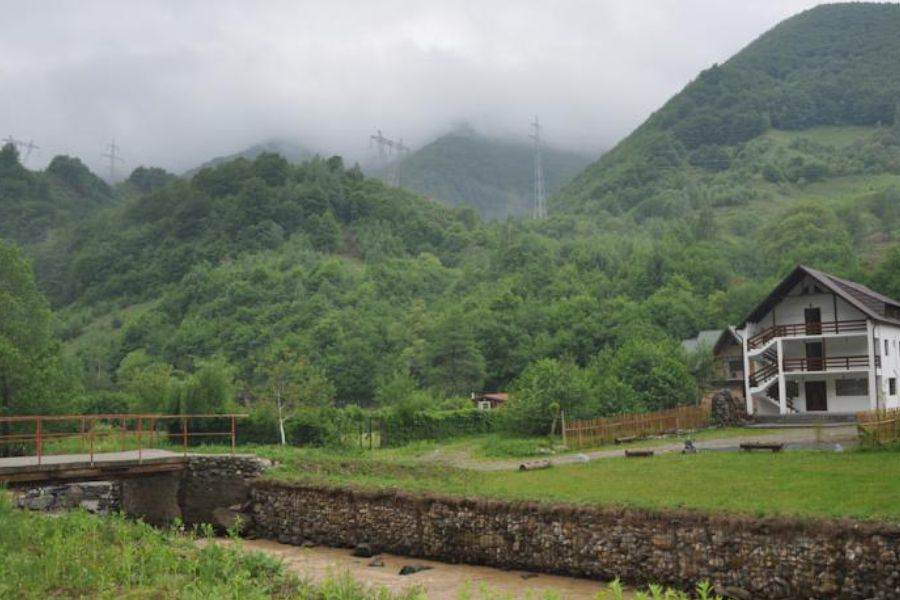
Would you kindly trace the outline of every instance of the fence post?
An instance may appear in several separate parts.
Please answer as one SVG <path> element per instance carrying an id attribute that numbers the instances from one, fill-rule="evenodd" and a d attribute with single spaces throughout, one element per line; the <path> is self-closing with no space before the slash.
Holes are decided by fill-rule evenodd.
<path id="1" fill-rule="evenodd" d="M 235 454 L 236 442 L 236 418 L 233 414 L 231 417 L 231 454 Z"/>
<path id="2" fill-rule="evenodd" d="M 182 416 L 182 437 L 183 453 L 186 458 L 187 452 L 187 418 L 184 416 Z"/>
<path id="3" fill-rule="evenodd" d="M 142 418 L 138 416 L 137 427 L 138 449 L 138 458 L 139 464 L 142 464 Z"/>
<path id="4" fill-rule="evenodd" d="M 564 410 L 560 411 L 561 418 L 561 422 L 562 440 L 563 446 L 567 446 L 567 438 L 566 423 Z"/>
<path id="5" fill-rule="evenodd" d="M 37 459 L 38 465 L 42 465 L 42 419 L 39 415 L 36 420 L 36 443 Z"/>

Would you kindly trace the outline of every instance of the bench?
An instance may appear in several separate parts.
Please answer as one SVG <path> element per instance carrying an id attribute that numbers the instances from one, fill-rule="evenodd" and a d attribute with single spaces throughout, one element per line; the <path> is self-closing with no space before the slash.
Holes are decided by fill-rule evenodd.
<path id="1" fill-rule="evenodd" d="M 784 444 L 782 443 L 740 443 L 740 449 L 744 451 L 765 450 L 773 452 L 779 452 L 783 450 Z"/>
<path id="2" fill-rule="evenodd" d="M 618 437 L 614 439 L 614 443 L 618 445 L 621 444 L 630 443 L 641 439 L 637 436 L 626 436 L 624 437 Z"/>
<path id="3" fill-rule="evenodd" d="M 654 451 L 650 450 L 625 450 L 625 456 L 631 458 L 647 457 L 651 457 L 654 455 Z"/>

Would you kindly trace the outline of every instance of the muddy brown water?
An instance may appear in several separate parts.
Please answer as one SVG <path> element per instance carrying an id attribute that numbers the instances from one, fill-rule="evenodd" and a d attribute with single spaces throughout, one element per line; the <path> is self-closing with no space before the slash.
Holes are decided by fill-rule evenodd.
<path id="1" fill-rule="evenodd" d="M 606 584 L 594 580 L 539 574 L 523 579 L 523 571 L 508 571 L 487 567 L 445 563 L 386 554 L 377 555 L 385 564 L 381 567 L 367 566 L 373 559 L 353 557 L 350 550 L 325 547 L 300 547 L 282 544 L 271 540 L 245 540 L 242 544 L 246 549 L 262 552 L 281 559 L 287 568 L 313 581 L 320 581 L 330 574 L 337 575 L 347 572 L 358 581 L 374 587 L 384 587 L 397 593 L 417 586 L 424 590 L 430 600 L 457 600 L 462 597 L 475 598 L 497 597 L 541 599 L 548 592 L 552 597 L 576 600 L 595 599 L 600 591 L 607 589 Z M 425 565 L 433 568 L 403 577 L 398 573 L 402 567 L 409 564 Z M 625 598 L 634 598 L 629 592 Z"/>

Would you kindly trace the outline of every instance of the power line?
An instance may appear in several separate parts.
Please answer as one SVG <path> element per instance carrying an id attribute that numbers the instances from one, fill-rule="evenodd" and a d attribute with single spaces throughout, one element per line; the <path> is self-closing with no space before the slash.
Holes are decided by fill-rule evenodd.
<path id="1" fill-rule="evenodd" d="M 534 140 L 534 191 L 535 201 L 532 216 L 536 219 L 543 219 L 547 217 L 546 204 L 546 199 L 541 151 L 541 126 L 536 115 L 534 120 L 531 124 L 532 132 L 529 137 Z"/>
<path id="2" fill-rule="evenodd" d="M 112 184 L 115 180 L 115 168 L 117 162 L 124 163 L 123 159 L 119 155 L 118 153 L 120 149 L 116 144 L 114 138 L 107 147 L 107 151 L 101 156 L 108 159 L 109 159 L 109 180 Z"/>

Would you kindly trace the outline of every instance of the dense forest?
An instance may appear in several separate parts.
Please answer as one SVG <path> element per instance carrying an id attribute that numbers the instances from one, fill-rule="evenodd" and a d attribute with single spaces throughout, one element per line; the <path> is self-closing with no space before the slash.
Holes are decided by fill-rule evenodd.
<path id="1" fill-rule="evenodd" d="M 534 203 L 534 146 L 526 140 L 510 140 L 485 136 L 466 126 L 460 126 L 387 167 L 374 170 L 372 175 L 394 182 L 405 188 L 450 206 L 469 206 L 475 209 L 484 220 L 504 220 L 508 217 L 528 216 Z M 545 146 L 542 150 L 542 161 L 547 193 L 553 193 L 572 180 L 592 159 L 582 154 Z"/>
<path id="2" fill-rule="evenodd" d="M 139 169 L 124 183 L 111 190 L 75 159 L 59 157 L 42 173 L 23 169 L 11 145 L 0 151 L 0 214 L 8 216 L 0 233 L 0 308 L 14 317 L 0 322 L 0 384 L 4 411 L 71 409 L 84 410 L 213 410 L 230 403 L 263 408 L 286 391 L 307 409 L 340 406 L 416 411 L 463 406 L 473 390 L 513 390 L 512 421 L 520 431 L 545 431 L 559 406 L 575 417 L 656 409 L 694 401 L 708 381 L 709 356 L 684 356 L 678 342 L 702 329 L 738 322 L 786 271 L 799 262 L 863 282 L 900 298 L 900 128 L 893 103 L 865 112 L 871 89 L 894 90 L 900 83 L 900 6 L 832 5 L 808 11 L 777 26 L 731 60 L 704 73 L 555 197 L 547 220 L 483 221 L 473 208 L 449 208 L 369 177 L 335 157 L 294 164 L 272 152 L 223 162 L 179 180 L 159 169 Z M 796 104 L 806 110 L 803 120 L 787 109 Z M 841 98 L 829 103 L 828 86 L 840 91 Z"/>

